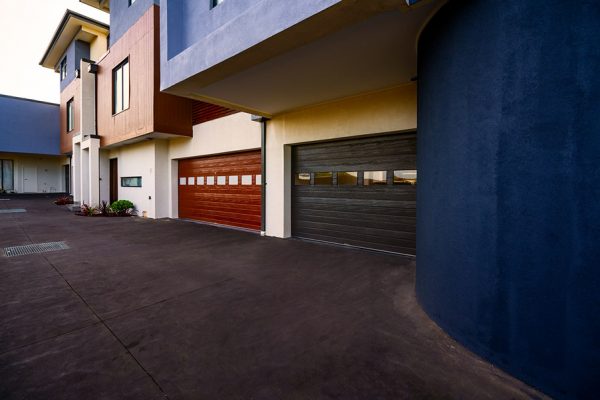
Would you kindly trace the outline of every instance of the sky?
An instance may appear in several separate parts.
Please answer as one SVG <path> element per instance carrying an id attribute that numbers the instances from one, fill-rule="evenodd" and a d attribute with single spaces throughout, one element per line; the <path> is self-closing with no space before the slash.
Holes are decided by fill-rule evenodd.
<path id="1" fill-rule="evenodd" d="M 109 22 L 108 14 L 81 3 L 77 0 L 0 0 L 0 94 L 58 103 L 60 99 L 59 76 L 53 70 L 41 67 L 39 63 L 65 12 L 69 9 L 105 23 Z"/>

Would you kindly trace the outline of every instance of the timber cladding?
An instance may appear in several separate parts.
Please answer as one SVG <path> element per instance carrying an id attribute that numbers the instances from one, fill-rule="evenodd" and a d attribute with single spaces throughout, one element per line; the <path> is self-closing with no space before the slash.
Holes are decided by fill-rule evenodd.
<path id="1" fill-rule="evenodd" d="M 407 133 L 294 146 L 292 153 L 292 236 L 345 244 L 412 255 L 416 254 L 416 133 Z M 369 176 L 375 177 L 379 181 L 369 180 Z M 414 176 L 414 180 L 401 178 Z"/>
<path id="2" fill-rule="evenodd" d="M 179 192 L 179 218 L 188 219 L 233 226 L 256 230 L 260 230 L 261 224 L 261 184 L 260 180 L 261 168 L 261 151 L 250 151 L 239 153 L 179 160 Z"/>
<path id="3" fill-rule="evenodd" d="M 237 113 L 238 111 L 212 104 L 200 101 L 193 101 L 192 108 L 192 115 L 193 125 L 194 125 L 209 121 Z"/>
<path id="4" fill-rule="evenodd" d="M 159 8 L 154 4 L 146 12 L 119 40 L 111 46 L 108 53 L 98 62 L 99 70 L 97 76 L 97 119 L 98 133 L 101 137 L 102 147 L 155 132 L 192 136 L 191 100 L 161 93 L 159 69 L 160 60 L 159 49 Z M 113 116 L 113 69 L 125 60 L 129 59 L 129 77 L 130 87 L 129 108 Z"/>
<path id="5" fill-rule="evenodd" d="M 72 138 L 80 133 L 81 129 L 80 125 L 81 101 L 81 83 L 80 79 L 75 79 L 65 87 L 60 96 L 60 149 L 62 154 L 71 153 L 72 151 Z M 73 129 L 69 132 L 67 132 L 67 102 L 71 99 L 73 99 Z"/>

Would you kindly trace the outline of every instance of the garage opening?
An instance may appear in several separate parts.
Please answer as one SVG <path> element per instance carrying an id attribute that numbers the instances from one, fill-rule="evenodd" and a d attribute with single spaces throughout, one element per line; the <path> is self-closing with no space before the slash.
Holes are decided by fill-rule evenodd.
<path id="1" fill-rule="evenodd" d="M 416 158 L 416 132 L 412 132 L 330 142 L 299 145 L 292 148 L 292 236 L 343 244 L 416 256 L 416 187 L 417 181 Z"/>
<path id="2" fill-rule="evenodd" d="M 261 224 L 261 150 L 180 160 L 178 164 L 178 188 L 179 218 L 194 220 L 255 230 L 260 230 Z"/>

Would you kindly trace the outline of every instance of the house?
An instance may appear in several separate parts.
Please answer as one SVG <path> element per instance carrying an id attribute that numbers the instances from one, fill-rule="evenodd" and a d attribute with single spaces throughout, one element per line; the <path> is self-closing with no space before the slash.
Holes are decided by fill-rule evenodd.
<path id="1" fill-rule="evenodd" d="M 269 236 L 315 240 L 416 256 L 416 294 L 426 313 L 455 339 L 517 377 L 557 398 L 588 398 L 598 391 L 598 341 L 600 202 L 600 122 L 597 107 L 600 102 L 598 6 L 591 2 L 454 1 L 242 0 L 80 0 L 112 14 L 108 49 L 101 57 L 78 60 L 82 90 L 81 129 L 70 136 L 72 159 L 75 198 L 85 202 L 128 197 L 149 217 L 182 218 L 259 230 Z M 47 65 L 58 70 L 74 36 L 59 29 L 53 43 L 63 43 Z M 68 110 L 69 94 L 60 105 Z"/>
<path id="2" fill-rule="evenodd" d="M 58 111 L 59 105 L 40 101 L 4 95 L 0 95 L 0 192 L 17 193 L 63 193 L 69 191 L 69 161 L 67 157 L 61 155 L 59 148 L 59 128 Z"/>
<path id="3" fill-rule="evenodd" d="M 40 64 L 58 72 L 61 80 L 61 151 L 72 158 L 73 195 L 76 202 L 96 204 L 123 199 L 133 201 L 139 215 L 152 218 L 171 217 L 189 218 L 211 223 L 221 223 L 251 229 L 260 229 L 260 125 L 252 121 L 250 115 L 226 108 L 164 93 L 159 90 L 160 63 L 159 30 L 159 5 L 154 1 L 139 0 L 128 2 L 89 2 L 111 14 L 111 27 L 71 11 L 67 11 L 56 31 Z M 219 177 L 206 179 L 206 189 L 203 193 L 190 192 L 178 197 L 178 167 L 187 171 L 191 178 L 184 183 L 191 189 L 206 175 L 218 173 Z M 240 187 L 234 196 L 223 190 L 223 175 L 232 182 L 236 176 Z M 203 207 L 198 208 L 198 202 L 189 202 L 187 198 L 202 198 Z M 236 151 L 235 164 L 232 157 L 222 154 Z M 207 160 L 206 155 L 216 155 Z"/>

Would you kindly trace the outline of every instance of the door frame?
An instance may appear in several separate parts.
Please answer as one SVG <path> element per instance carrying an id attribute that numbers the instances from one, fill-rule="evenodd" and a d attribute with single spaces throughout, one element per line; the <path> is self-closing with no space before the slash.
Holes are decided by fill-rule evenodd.
<path id="1" fill-rule="evenodd" d="M 109 161 L 109 200 L 110 204 L 118 200 L 119 195 L 118 190 L 119 186 L 118 167 L 118 158 L 111 158 Z"/>

